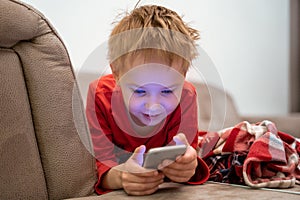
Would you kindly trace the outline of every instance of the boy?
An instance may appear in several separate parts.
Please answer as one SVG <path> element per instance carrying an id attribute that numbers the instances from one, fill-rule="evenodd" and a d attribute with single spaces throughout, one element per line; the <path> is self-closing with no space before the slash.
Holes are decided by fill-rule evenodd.
<path id="1" fill-rule="evenodd" d="M 123 189 L 128 195 L 145 195 L 154 193 L 162 182 L 171 181 L 180 183 L 201 184 L 207 180 L 209 173 L 207 165 L 198 157 L 195 149 L 198 143 L 197 126 L 197 105 L 195 88 L 184 79 L 191 61 L 196 55 L 195 41 L 199 36 L 197 31 L 187 26 L 177 14 L 173 11 L 161 6 L 151 6 L 147 5 L 135 9 L 121 20 L 114 28 L 109 39 L 109 57 L 112 74 L 104 76 L 90 84 L 88 95 L 86 112 L 94 147 L 95 156 L 97 160 L 98 181 L 95 186 L 96 192 L 100 194 L 116 189 Z M 144 153 L 151 148 L 185 143 L 188 147 L 185 154 L 177 157 L 173 163 L 168 160 L 163 161 L 157 169 L 146 169 L 142 167 Z"/>

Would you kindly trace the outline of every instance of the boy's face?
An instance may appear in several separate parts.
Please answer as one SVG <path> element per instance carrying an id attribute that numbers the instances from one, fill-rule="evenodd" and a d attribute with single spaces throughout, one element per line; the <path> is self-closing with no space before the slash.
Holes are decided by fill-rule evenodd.
<path id="1" fill-rule="evenodd" d="M 118 82 L 121 88 L 125 104 L 134 122 L 140 126 L 153 126 L 157 125 L 165 119 L 177 106 L 180 100 L 185 77 L 175 69 L 180 69 L 179 63 L 168 66 L 156 61 L 152 63 L 144 63 L 137 60 L 133 64 L 133 68 L 122 75 Z"/>

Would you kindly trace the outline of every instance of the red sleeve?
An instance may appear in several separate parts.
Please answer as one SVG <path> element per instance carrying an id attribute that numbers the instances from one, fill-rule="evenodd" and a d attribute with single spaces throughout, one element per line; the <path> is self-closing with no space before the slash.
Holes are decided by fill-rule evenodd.
<path id="1" fill-rule="evenodd" d="M 176 117 L 177 121 L 173 127 L 169 130 L 170 132 L 175 131 L 179 134 L 181 132 L 185 134 L 188 141 L 193 148 L 197 150 L 198 144 L 198 118 L 197 97 L 196 90 L 192 84 L 185 82 L 184 88 L 180 105 L 181 109 L 180 113 L 181 117 Z M 197 157 L 198 163 L 194 176 L 188 181 L 188 184 L 201 184 L 207 181 L 209 177 L 209 169 L 206 163 L 199 157 Z"/>
<path id="2" fill-rule="evenodd" d="M 197 157 L 198 163 L 194 176 L 186 183 L 195 185 L 199 184 L 202 184 L 208 180 L 209 176 L 209 169 L 206 163 L 199 157 Z"/>
<path id="3" fill-rule="evenodd" d="M 193 148 L 197 150 L 198 144 L 198 119 L 197 96 L 196 91 L 193 85 L 188 83 L 186 88 L 187 92 L 186 97 L 189 97 L 183 100 L 183 106 L 182 116 L 183 130 L 185 130 L 188 132 L 187 136 L 188 140 Z M 206 163 L 199 157 L 197 157 L 198 164 L 194 175 L 188 182 L 188 184 L 201 184 L 207 181 L 209 177 L 209 169 Z M 187 131 L 192 131 L 192 134 L 191 132 Z"/>
<path id="4" fill-rule="evenodd" d="M 102 163 L 97 160 L 96 161 L 98 175 L 98 179 L 96 184 L 95 185 L 95 189 L 96 193 L 100 195 L 103 194 L 107 193 L 112 191 L 113 190 L 106 189 L 101 187 L 102 178 L 104 177 L 105 173 L 106 173 L 112 168 L 108 166 L 110 165 L 106 165 Z"/>
<path id="5" fill-rule="evenodd" d="M 108 125 L 107 121 L 105 121 L 106 117 L 105 109 L 107 105 L 105 105 L 106 101 L 104 100 L 100 100 L 101 97 L 97 96 L 97 91 L 98 79 L 97 81 L 92 82 L 89 87 L 87 99 L 86 114 L 91 136 L 93 145 L 94 153 L 96 160 L 98 176 L 98 180 L 95 186 L 95 189 L 98 194 L 103 194 L 108 192 L 112 190 L 107 190 L 101 187 L 101 180 L 107 171 L 108 171 L 114 166 L 118 165 L 114 152 L 114 145 L 112 142 L 112 134 Z"/>
<path id="6" fill-rule="evenodd" d="M 198 145 L 198 113 L 197 96 L 195 87 L 190 83 L 186 82 L 185 83 L 183 89 L 179 107 L 179 109 L 176 109 L 174 113 L 173 120 L 171 120 L 170 125 L 168 129 L 169 132 L 175 132 L 172 134 L 176 135 L 178 133 L 184 133 L 190 145 L 194 147 L 195 149 Z"/>

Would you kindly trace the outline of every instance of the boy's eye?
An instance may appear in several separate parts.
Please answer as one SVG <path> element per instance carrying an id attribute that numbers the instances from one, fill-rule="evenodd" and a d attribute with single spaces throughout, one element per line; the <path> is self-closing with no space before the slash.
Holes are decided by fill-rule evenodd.
<path id="1" fill-rule="evenodd" d="M 173 91 L 169 89 L 166 89 L 161 91 L 163 94 L 169 94 L 173 93 Z"/>
<path id="2" fill-rule="evenodd" d="M 136 89 L 135 88 L 134 93 L 139 94 L 145 94 L 147 92 L 145 90 L 141 89 Z"/>

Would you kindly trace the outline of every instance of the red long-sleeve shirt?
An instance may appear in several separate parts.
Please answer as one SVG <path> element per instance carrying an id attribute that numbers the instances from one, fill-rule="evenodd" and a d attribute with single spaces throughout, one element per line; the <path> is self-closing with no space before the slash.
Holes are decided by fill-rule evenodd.
<path id="1" fill-rule="evenodd" d="M 101 188 L 101 180 L 105 173 L 113 167 L 124 162 L 130 157 L 132 152 L 140 145 L 145 145 L 147 149 L 174 144 L 172 137 L 179 133 L 184 133 L 192 147 L 196 148 L 198 143 L 197 114 L 196 92 L 194 86 L 186 81 L 184 84 L 182 94 L 179 105 L 172 113 L 168 115 L 162 126 L 157 129 L 148 137 L 139 135 L 131 128 L 126 109 L 124 104 L 121 90 L 116 84 L 115 80 L 112 75 L 106 75 L 94 81 L 90 84 L 87 99 L 86 113 L 92 139 L 97 166 L 98 176 L 98 181 L 95 186 L 95 189 L 98 194 L 102 194 L 111 191 Z M 201 184 L 207 180 L 209 175 L 209 171 L 207 166 L 202 159 L 198 158 L 198 166 L 195 175 L 190 179 L 189 184 Z"/>

